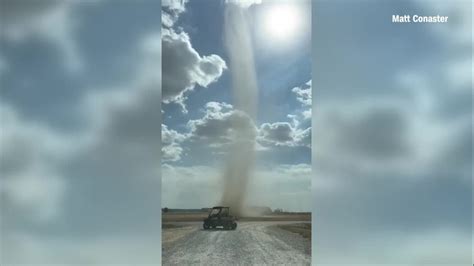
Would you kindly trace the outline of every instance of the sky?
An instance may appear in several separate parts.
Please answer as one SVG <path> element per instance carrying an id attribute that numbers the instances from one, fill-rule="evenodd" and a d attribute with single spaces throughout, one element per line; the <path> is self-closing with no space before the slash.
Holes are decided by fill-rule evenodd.
<path id="1" fill-rule="evenodd" d="M 471 265 L 472 205 L 472 1 L 435 1 L 313 1 L 312 53 L 313 69 L 313 127 L 312 158 L 313 174 L 312 185 L 313 221 L 313 264 L 321 265 Z M 393 14 L 449 15 L 450 24 L 391 24 Z"/>
<path id="2" fill-rule="evenodd" d="M 192 1 L 176 2 L 170 1 L 168 5 L 164 2 L 162 13 L 163 28 L 162 65 L 163 120 L 162 135 L 163 144 L 162 173 L 162 205 L 171 208 L 199 208 L 219 205 L 223 190 L 224 168 L 234 133 L 243 130 L 251 141 L 256 143 L 257 150 L 255 168 L 250 178 L 246 205 L 265 206 L 293 211 L 310 211 L 311 171 L 311 46 L 311 21 L 309 1 L 293 2 L 289 1 L 271 2 L 247 1 L 234 3 L 221 1 Z M 232 87 L 232 70 L 224 35 L 224 14 L 227 5 L 242 5 L 249 26 L 258 88 L 257 99 L 247 99 L 257 102 L 257 119 L 252 119 L 235 107 L 235 98 Z M 273 32 L 275 25 L 267 25 L 273 12 L 282 6 L 293 9 L 299 25 L 288 30 L 286 40 L 281 39 Z"/>

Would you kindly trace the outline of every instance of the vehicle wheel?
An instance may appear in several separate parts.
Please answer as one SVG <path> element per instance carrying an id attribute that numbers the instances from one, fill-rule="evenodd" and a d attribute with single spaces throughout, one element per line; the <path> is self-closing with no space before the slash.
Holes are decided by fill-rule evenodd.
<path id="1" fill-rule="evenodd" d="M 204 222 L 203 227 L 205 230 L 209 229 L 209 224 L 205 223 Z"/>
<path id="2" fill-rule="evenodd" d="M 233 223 L 232 226 L 232 230 L 235 230 L 237 227 L 237 223 Z"/>

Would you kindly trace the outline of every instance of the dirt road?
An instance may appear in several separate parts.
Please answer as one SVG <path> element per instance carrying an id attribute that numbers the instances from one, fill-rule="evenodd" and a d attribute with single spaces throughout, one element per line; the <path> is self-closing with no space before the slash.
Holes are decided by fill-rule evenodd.
<path id="1" fill-rule="evenodd" d="M 165 229 L 163 233 L 163 244 L 162 261 L 163 265 L 310 265 L 310 241 L 301 237 L 300 235 L 283 230 L 275 226 L 278 223 L 270 222 L 240 222 L 238 228 L 234 231 L 227 231 L 218 229 L 212 230 L 201 230 L 202 223 L 190 223 L 186 226 L 181 228 Z"/>

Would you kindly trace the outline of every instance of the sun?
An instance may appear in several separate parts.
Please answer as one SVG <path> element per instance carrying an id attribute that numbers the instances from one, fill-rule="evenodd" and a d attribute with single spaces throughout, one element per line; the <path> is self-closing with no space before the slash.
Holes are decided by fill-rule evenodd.
<path id="1" fill-rule="evenodd" d="M 300 25 L 300 17 L 297 8 L 293 6 L 289 5 L 278 5 L 270 8 L 266 13 L 264 19 L 264 28 L 268 35 L 274 39 L 283 40 L 286 38 L 290 38 L 298 29 Z"/>

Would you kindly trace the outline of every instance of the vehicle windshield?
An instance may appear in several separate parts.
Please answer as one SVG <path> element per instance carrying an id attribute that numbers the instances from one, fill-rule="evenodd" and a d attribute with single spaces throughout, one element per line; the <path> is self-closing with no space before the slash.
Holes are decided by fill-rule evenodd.
<path id="1" fill-rule="evenodd" d="M 219 214 L 221 211 L 221 209 L 214 208 L 216 209 L 212 209 L 209 215 L 211 216 L 215 216 Z"/>

